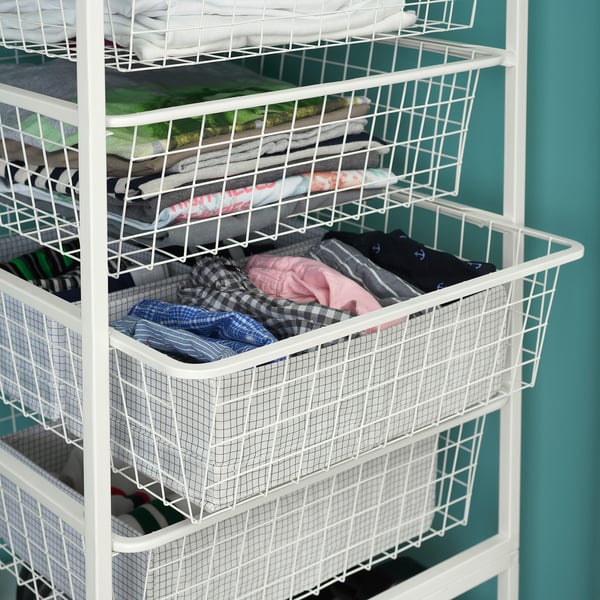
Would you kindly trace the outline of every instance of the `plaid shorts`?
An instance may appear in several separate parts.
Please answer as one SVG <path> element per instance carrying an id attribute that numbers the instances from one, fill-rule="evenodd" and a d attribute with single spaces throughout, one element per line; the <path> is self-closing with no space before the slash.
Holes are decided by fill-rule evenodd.
<path id="1" fill-rule="evenodd" d="M 352 317 L 352 313 L 338 310 L 316 303 L 303 304 L 274 298 L 265 294 L 254 285 L 240 268 L 230 259 L 217 256 L 201 257 L 195 266 L 189 279 L 178 287 L 178 302 L 182 304 L 203 306 L 216 311 L 236 311 L 254 318 L 279 339 L 297 335 Z"/>

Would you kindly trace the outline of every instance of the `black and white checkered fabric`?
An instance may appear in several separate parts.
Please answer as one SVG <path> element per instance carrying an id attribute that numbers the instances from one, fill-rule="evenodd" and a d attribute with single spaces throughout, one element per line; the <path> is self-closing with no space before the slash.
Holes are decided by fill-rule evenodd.
<path id="1" fill-rule="evenodd" d="M 316 303 L 299 304 L 295 302 L 274 298 L 265 294 L 251 282 L 242 270 L 230 259 L 217 256 L 200 257 L 189 279 L 181 284 L 178 289 L 178 300 L 181 304 L 200 305 L 219 311 L 234 310 L 248 315 L 254 318 L 280 339 L 304 333 L 352 317 L 352 313 L 338 310 Z"/>

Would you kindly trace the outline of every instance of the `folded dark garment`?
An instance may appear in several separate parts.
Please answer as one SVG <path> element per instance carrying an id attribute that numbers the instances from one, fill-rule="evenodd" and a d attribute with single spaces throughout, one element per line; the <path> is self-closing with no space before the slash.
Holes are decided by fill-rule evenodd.
<path id="1" fill-rule="evenodd" d="M 356 133 L 348 133 L 328 139 L 314 140 L 291 150 L 285 150 L 259 154 L 253 151 L 247 159 L 235 162 L 229 160 L 227 154 L 220 156 L 215 164 L 202 166 L 198 162 L 195 169 L 163 175 L 154 175 L 132 178 L 123 177 L 107 179 L 107 192 L 119 200 L 150 200 L 157 196 L 162 196 L 173 191 L 183 190 L 187 192 L 187 199 L 193 187 L 208 182 L 219 182 L 241 175 L 268 171 L 294 163 L 305 163 L 307 172 L 311 170 L 311 165 L 314 161 L 327 157 L 332 158 L 350 155 L 367 150 L 377 151 L 381 154 L 387 153 L 389 149 L 384 142 L 361 130 Z M 64 174 L 54 169 L 52 178 L 57 180 L 50 183 L 56 191 L 61 192 L 60 185 L 64 185 Z M 68 180 L 74 182 L 75 174 L 69 174 Z M 39 187 L 38 179 L 31 184 Z"/>
<path id="2" fill-rule="evenodd" d="M 401 229 L 387 233 L 376 231 L 358 233 L 329 231 L 323 239 L 337 239 L 355 248 L 379 266 L 397 275 L 426 293 L 496 271 L 495 265 L 486 262 L 461 260 L 452 254 L 430 248 L 406 235 Z"/>

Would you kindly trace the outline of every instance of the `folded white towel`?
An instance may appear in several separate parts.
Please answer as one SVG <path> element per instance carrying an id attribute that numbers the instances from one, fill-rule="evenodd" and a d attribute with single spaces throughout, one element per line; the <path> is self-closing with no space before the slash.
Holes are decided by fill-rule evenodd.
<path id="1" fill-rule="evenodd" d="M 254 15 L 262 18 L 291 16 L 296 15 L 314 15 L 338 13 L 344 11 L 355 11 L 386 7 L 394 7 L 398 12 L 404 8 L 404 0 L 205 0 L 201 2 L 197 0 L 136 0 L 134 4 L 131 0 L 108 0 L 108 9 L 111 14 L 118 14 L 130 17 L 136 15 L 157 16 L 198 15 L 247 16 Z M 56 0 L 44 0 L 44 4 L 48 2 L 56 2 Z M 4 0 L 8 4 L 14 4 L 14 0 L 10 1 Z"/>
<path id="2" fill-rule="evenodd" d="M 150 61 L 168 57 L 180 57 L 247 47 L 288 45 L 301 43 L 305 44 L 323 40 L 344 40 L 354 37 L 369 37 L 378 33 L 397 33 L 415 24 L 416 15 L 392 8 L 314 16 L 297 16 L 264 20 L 253 16 L 226 17 L 215 15 L 204 15 L 172 16 L 155 18 L 137 14 L 134 21 L 119 15 L 113 15 L 112 22 L 111 38 L 121 46 L 131 48 L 140 59 Z"/>
<path id="3" fill-rule="evenodd" d="M 172 58 L 249 47 L 312 43 L 321 40 L 342 40 L 354 37 L 364 37 L 379 33 L 396 33 L 415 24 L 416 16 L 411 12 L 403 12 L 404 0 L 308 0 L 291 4 L 282 0 L 224 0 L 207 0 L 202 3 L 195 0 L 110 0 L 105 17 L 105 37 L 132 51 L 142 60 L 155 60 L 167 57 Z M 0 0 L 0 39 L 27 43 L 48 44 L 60 43 L 75 37 L 75 0 Z"/>
<path id="4" fill-rule="evenodd" d="M 54 9 L 44 9 L 42 14 L 42 11 L 21 12 L 21 14 L 0 12 L 0 39 L 4 41 L 18 41 L 30 43 L 45 44 L 61 43 L 76 36 L 75 23 L 75 10 L 66 9 L 62 10 Z"/>

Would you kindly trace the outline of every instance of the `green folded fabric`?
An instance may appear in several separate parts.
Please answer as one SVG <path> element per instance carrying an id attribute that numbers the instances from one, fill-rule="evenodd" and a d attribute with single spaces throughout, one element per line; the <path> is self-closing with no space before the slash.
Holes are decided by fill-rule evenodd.
<path id="1" fill-rule="evenodd" d="M 128 159 L 132 157 L 151 157 L 198 141 L 219 135 L 248 130 L 267 128 L 297 119 L 335 110 L 349 105 L 348 99 L 338 96 L 329 96 L 279 103 L 268 106 L 258 106 L 236 111 L 229 111 L 133 127 L 108 129 L 107 153 Z M 254 79 L 240 80 L 211 86 L 193 85 L 170 88 L 151 82 L 135 88 L 127 87 L 106 90 L 106 115 L 120 115 L 144 112 L 152 110 L 293 88 L 290 83 L 258 76 Z M 76 146 L 78 142 L 78 133 L 76 129 L 62 127 L 58 121 L 33 114 L 22 120 L 22 130 L 26 133 L 43 139 L 45 149 L 50 152 L 69 146 Z"/>
<path id="2" fill-rule="evenodd" d="M 60 276 L 78 267 L 79 263 L 70 257 L 52 249 L 47 247 L 42 247 L 29 253 L 23 254 L 8 261 L 0 264 L 0 269 L 7 271 L 25 280 L 32 281 L 45 279 Z M 63 248 L 65 252 L 77 250 L 79 246 L 77 241 L 64 243 Z"/>
<path id="3" fill-rule="evenodd" d="M 184 519 L 184 516 L 173 508 L 164 504 L 159 499 L 155 499 L 147 503 L 142 504 L 129 513 L 118 516 L 121 520 L 140 533 L 145 534 L 161 529 L 178 522 Z"/>

